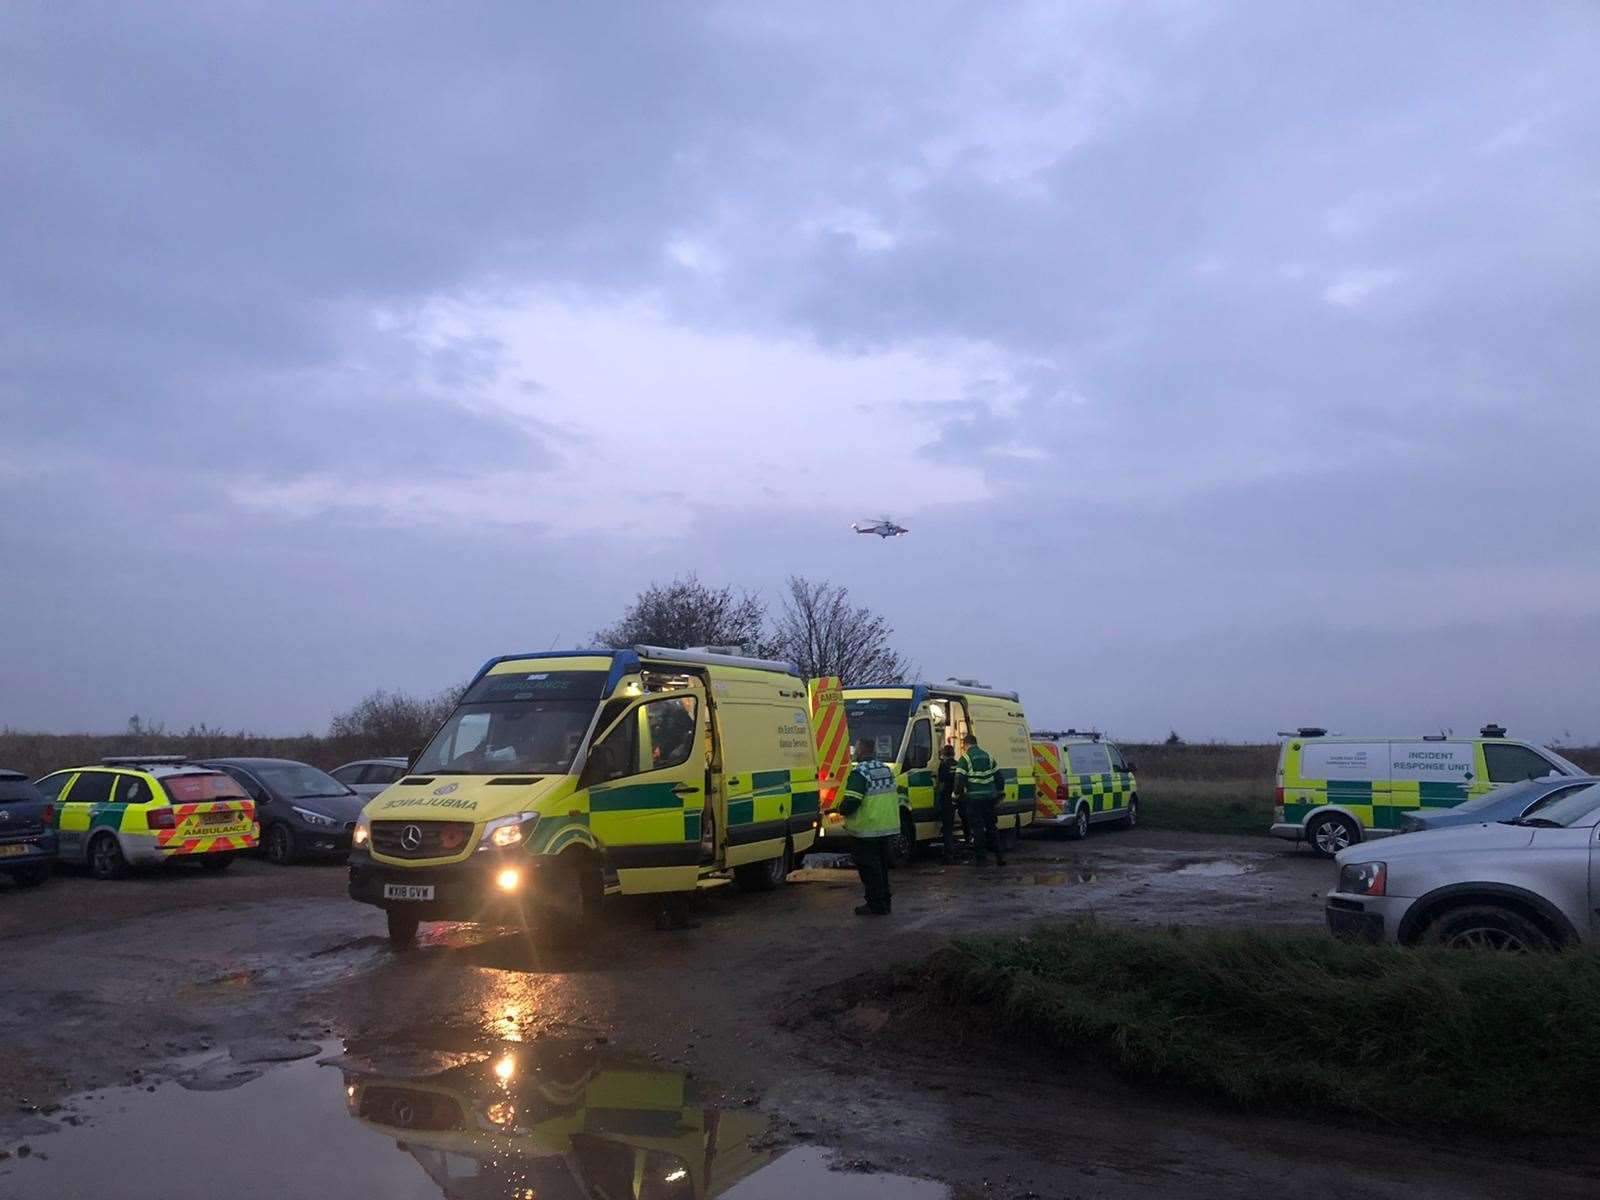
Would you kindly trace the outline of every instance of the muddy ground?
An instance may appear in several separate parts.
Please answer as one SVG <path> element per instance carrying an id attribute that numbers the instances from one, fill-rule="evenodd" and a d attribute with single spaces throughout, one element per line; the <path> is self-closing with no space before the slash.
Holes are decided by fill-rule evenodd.
<path id="1" fill-rule="evenodd" d="M 1241 1114 L 1123 1084 L 1094 1065 L 1043 1058 L 968 1015 L 907 1009 L 884 984 L 886 965 L 923 956 L 952 933 L 1022 931 L 1037 919 L 1092 912 L 1113 922 L 1249 925 L 1320 934 L 1329 865 L 1276 842 L 1142 831 L 1098 833 L 1085 843 L 1029 839 L 1003 870 L 922 864 L 896 873 L 893 917 L 855 918 L 859 887 L 851 870 L 808 866 L 776 893 L 748 896 L 724 888 L 699 897 L 697 929 L 658 933 L 647 905 L 616 904 L 592 945 L 561 951 L 519 933 L 450 925 L 426 926 L 419 951 L 391 954 L 379 912 L 346 900 L 342 867 L 245 862 L 220 877 L 179 869 L 108 884 L 66 874 L 34 892 L 0 886 L 0 1198 L 85 1195 L 321 1195 L 606 1196 L 604 1146 L 574 1138 L 563 1167 L 549 1159 L 535 1118 L 618 1089 L 673 1108 L 675 1135 L 718 1150 L 681 1157 L 658 1137 L 629 1186 L 642 1195 L 849 1196 L 1097 1196 L 1360 1197 L 1593 1196 L 1597 1166 L 1528 1142 L 1509 1146 L 1414 1137 L 1301 1113 Z M 205 1171 L 173 1170 L 170 1146 L 130 1152 L 126 1129 L 183 1128 L 185 1145 L 207 1145 L 212 1124 L 223 1146 L 254 1138 L 274 1152 L 210 1155 Z M 424 1092 L 474 1098 L 505 1130 L 477 1118 L 477 1134 L 395 1136 L 428 1125 Z M 669 1182 L 642 1183 L 656 1162 Z"/>

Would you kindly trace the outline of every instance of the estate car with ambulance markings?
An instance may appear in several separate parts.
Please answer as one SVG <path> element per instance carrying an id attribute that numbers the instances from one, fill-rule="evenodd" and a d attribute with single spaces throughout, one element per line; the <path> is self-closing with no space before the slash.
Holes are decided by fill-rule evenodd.
<path id="1" fill-rule="evenodd" d="M 1327 858 L 1362 840 L 1401 832 L 1404 814 L 1421 809 L 1446 809 L 1503 785 L 1552 775 L 1578 777 L 1586 772 L 1550 749 L 1507 737 L 1504 726 L 1485 725 L 1477 737 L 1456 737 L 1444 734 L 1410 738 L 1330 736 L 1324 728 L 1304 728 L 1282 736 L 1276 782 L 1275 818 L 1269 832 L 1275 837 L 1307 842 L 1314 852 Z"/>
<path id="2" fill-rule="evenodd" d="M 422 919 L 582 928 L 607 894 L 683 893 L 728 878 L 749 891 L 776 887 L 815 838 L 819 815 L 817 757 L 805 682 L 791 664 L 717 653 L 640 646 L 630 649 L 518 654 L 490 660 L 473 679 L 456 709 L 400 781 L 365 805 L 354 832 L 349 887 L 351 898 L 385 909 L 392 943 L 409 946 Z"/>
<path id="3" fill-rule="evenodd" d="M 257 847 L 258 830 L 253 803 L 235 781 L 223 772 L 199 767 L 182 756 L 107 757 L 97 766 L 70 768 L 40 778 L 38 789 L 55 810 L 61 862 L 86 864 L 97 879 L 112 879 L 124 875 L 129 868 L 176 862 L 197 862 L 208 871 L 226 869 L 239 855 Z"/>
<path id="4" fill-rule="evenodd" d="M 1035 766 L 1035 828 L 1067 828 L 1078 839 L 1086 838 L 1092 825 L 1114 823 L 1130 828 L 1138 822 L 1139 800 L 1132 763 L 1126 760 L 1117 746 L 1103 739 L 1101 734 L 1070 729 L 1064 732 L 1035 731 L 1032 744 Z"/>

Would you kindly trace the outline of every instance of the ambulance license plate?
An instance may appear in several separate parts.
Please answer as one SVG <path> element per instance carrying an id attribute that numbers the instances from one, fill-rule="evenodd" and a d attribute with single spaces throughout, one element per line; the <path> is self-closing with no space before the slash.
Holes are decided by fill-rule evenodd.
<path id="1" fill-rule="evenodd" d="M 33 847 L 25 844 L 0 845 L 0 858 L 7 857 L 15 857 L 24 855 L 30 852 Z"/>
<path id="2" fill-rule="evenodd" d="M 435 896 L 434 885 L 416 885 L 394 884 L 384 884 L 383 893 L 384 899 L 390 899 L 412 901 L 432 901 Z"/>
<path id="3" fill-rule="evenodd" d="M 212 826 L 232 825 L 237 819 L 237 814 L 228 812 L 208 813 L 201 814 L 202 825 Z"/>

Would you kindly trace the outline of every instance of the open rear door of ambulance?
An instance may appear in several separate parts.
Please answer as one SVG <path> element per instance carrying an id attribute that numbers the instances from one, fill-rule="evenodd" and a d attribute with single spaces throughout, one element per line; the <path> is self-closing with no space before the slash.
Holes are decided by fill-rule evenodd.
<path id="1" fill-rule="evenodd" d="M 811 725 L 817 751 L 820 808 L 823 831 L 827 829 L 828 815 L 838 801 L 851 765 L 848 729 L 844 708 L 842 682 L 839 677 L 821 677 L 808 682 Z"/>

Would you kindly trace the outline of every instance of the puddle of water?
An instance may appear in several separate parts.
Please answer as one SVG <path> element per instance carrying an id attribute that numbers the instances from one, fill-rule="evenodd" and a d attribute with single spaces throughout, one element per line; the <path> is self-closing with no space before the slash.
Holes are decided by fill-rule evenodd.
<path id="1" fill-rule="evenodd" d="M 492 1200 L 587 1200 L 598 1196 L 653 1200 L 811 1200 L 814 1196 L 933 1200 L 950 1195 L 940 1184 L 865 1171 L 833 1170 L 826 1151 L 810 1146 L 783 1152 L 769 1137 L 769 1118 L 749 1103 L 736 1104 L 697 1077 L 617 1054 L 591 1040 L 485 1041 L 453 1052 L 378 1041 L 353 1044 L 341 1055 L 282 1064 L 231 1090 L 196 1092 L 171 1084 L 106 1090 L 64 1105 L 58 1130 L 0 1145 L 0 1196 L 16 1200 L 105 1195 L 130 1200 L 228 1196 L 235 1200 L 302 1195 L 370 1195 L 392 1200 Z"/>
<path id="2" fill-rule="evenodd" d="M 816 1147 L 802 1147 L 782 1155 L 770 1165 L 725 1192 L 722 1200 L 815 1200 L 818 1196 L 831 1200 L 948 1200 L 952 1193 L 946 1185 L 910 1177 L 834 1168 L 827 1151 Z"/>
<path id="3" fill-rule="evenodd" d="M 1098 873 L 1088 870 L 1041 872 L 1022 877 L 1022 881 L 1033 885 L 1057 887 L 1090 884 L 1097 881 Z"/>
<path id="4" fill-rule="evenodd" d="M 1174 870 L 1169 874 L 1187 877 L 1214 878 L 1237 877 L 1248 873 L 1252 868 L 1243 864 L 1226 861 L 1210 861 L 1187 864 Z"/>

